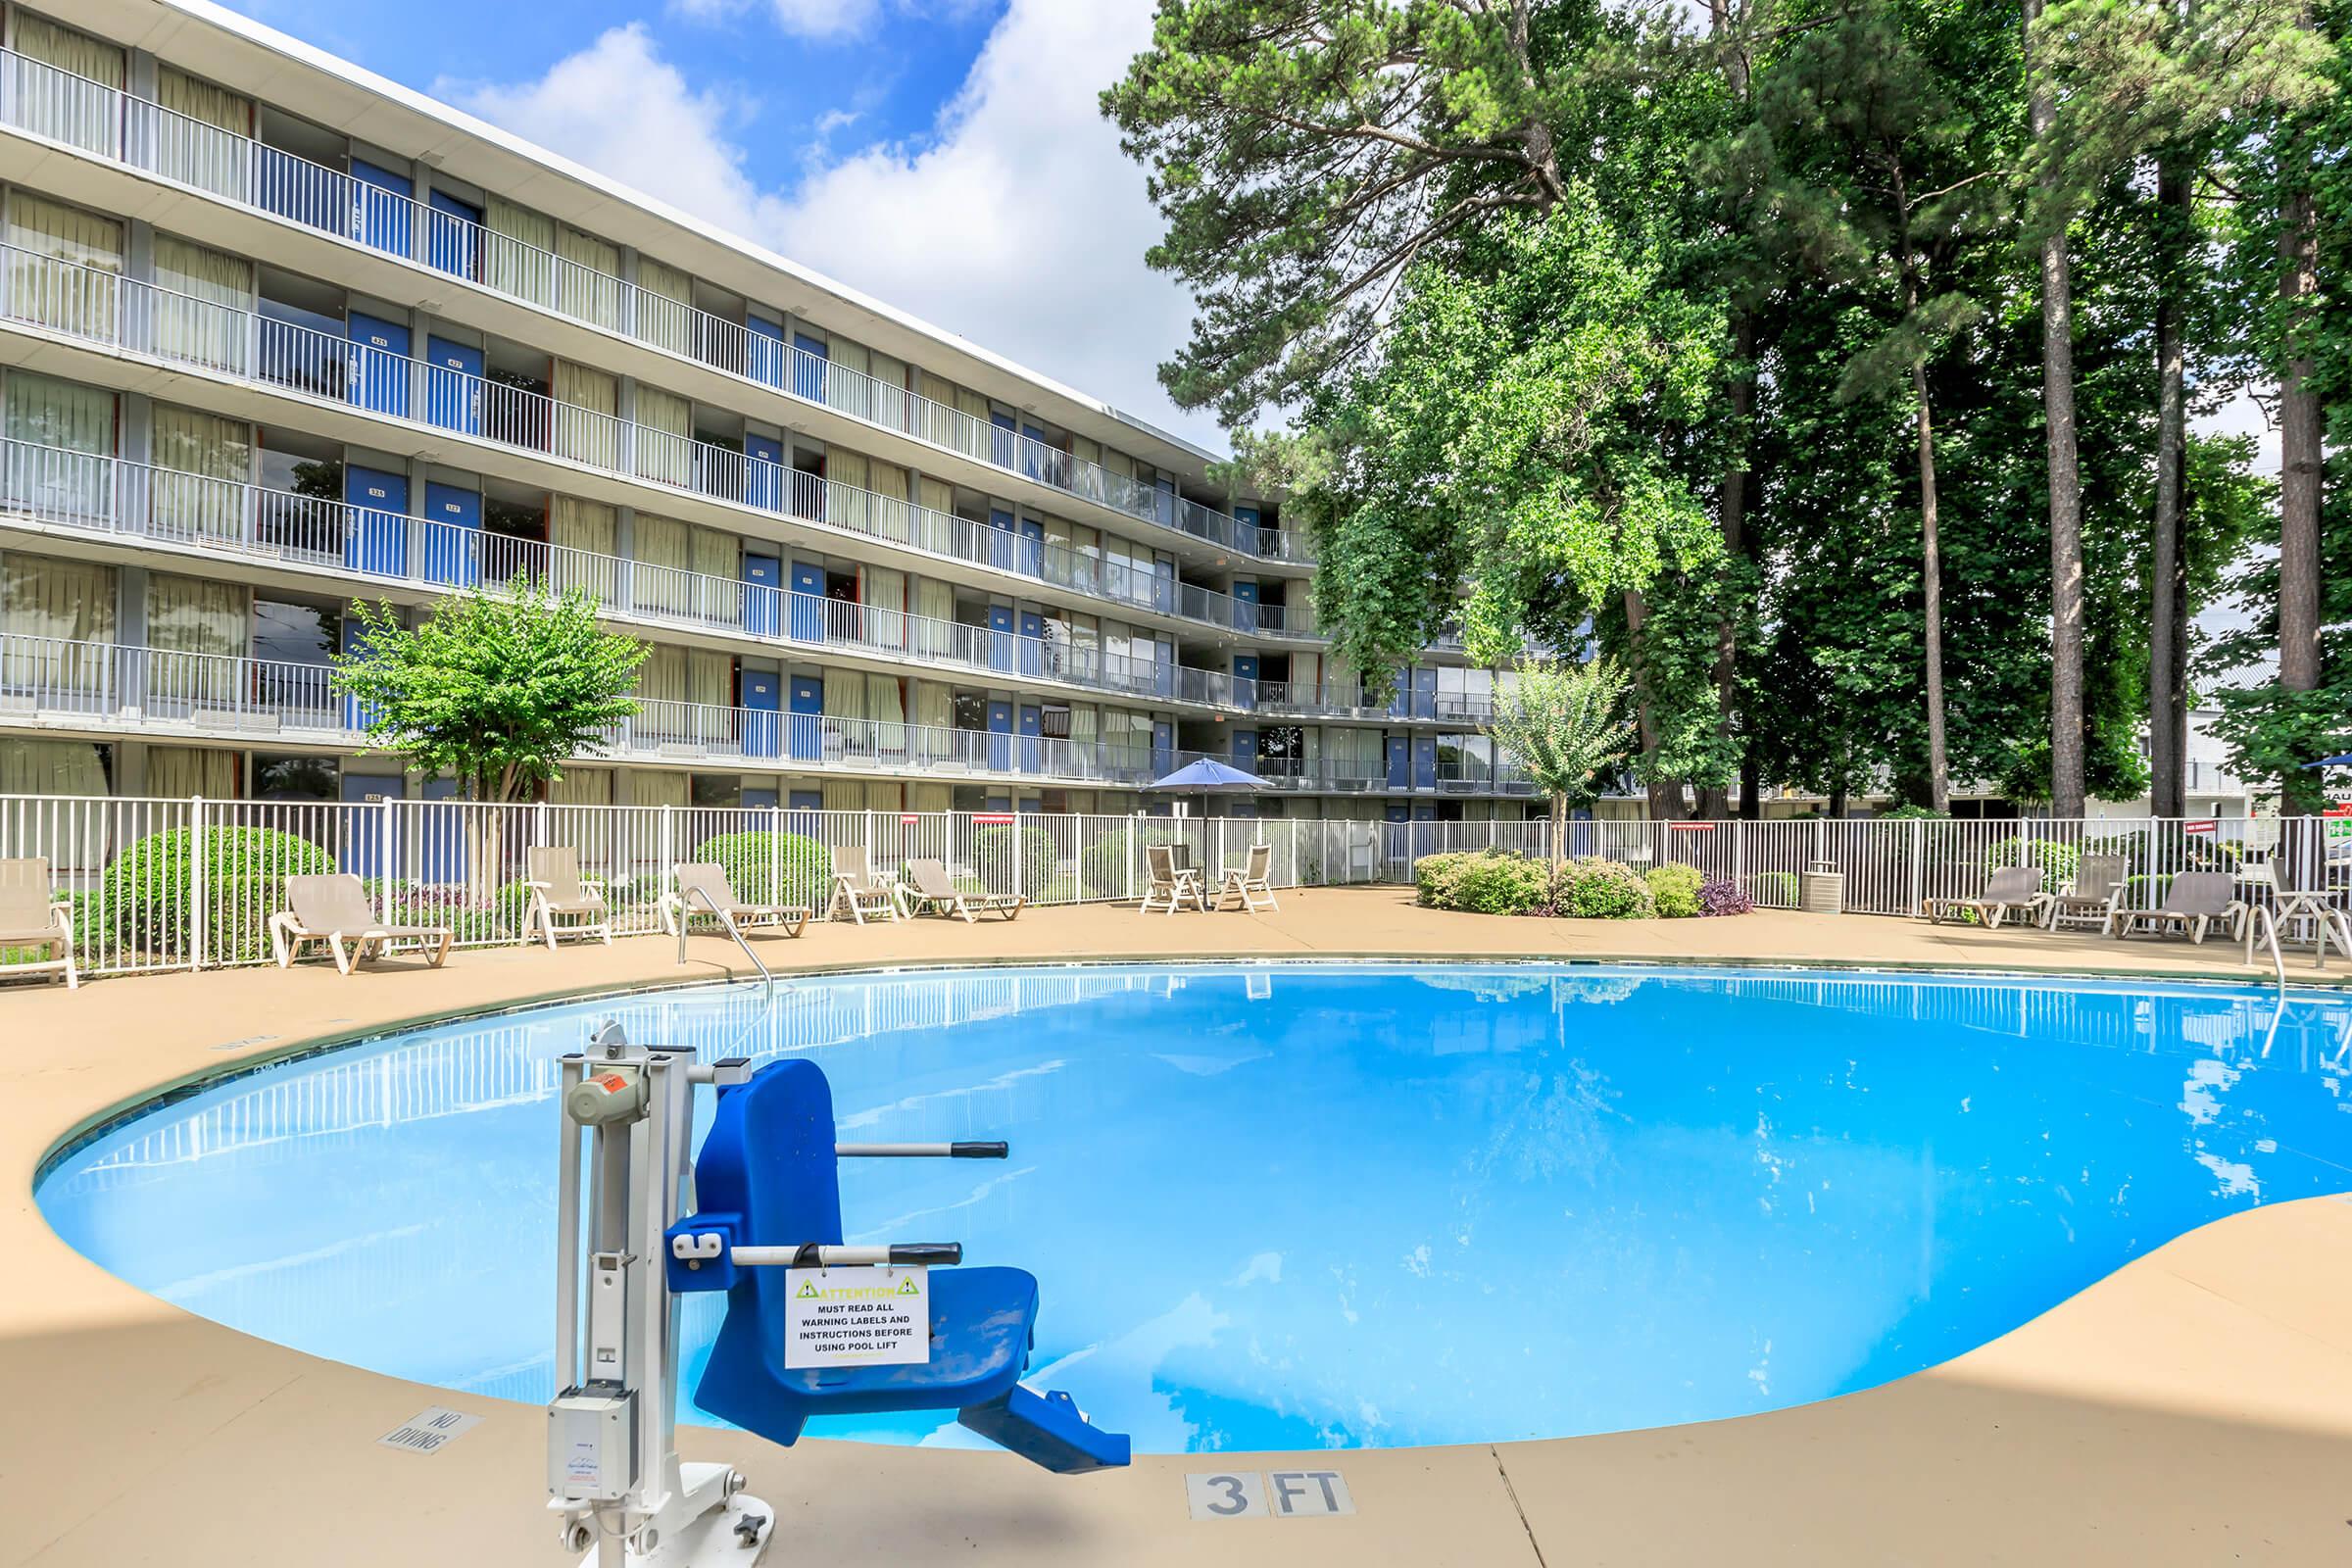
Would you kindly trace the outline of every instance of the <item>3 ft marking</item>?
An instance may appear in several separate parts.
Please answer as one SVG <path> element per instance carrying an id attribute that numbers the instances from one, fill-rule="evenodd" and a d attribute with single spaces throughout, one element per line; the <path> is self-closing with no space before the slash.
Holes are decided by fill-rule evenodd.
<path id="1" fill-rule="evenodd" d="M 1353 1515 L 1356 1510 L 1342 1473 L 1336 1470 L 1289 1470 L 1266 1473 L 1252 1472 L 1187 1473 L 1186 1482 L 1188 1508 L 1191 1518 L 1216 1520 L 1270 1517 L 1289 1519 Z"/>

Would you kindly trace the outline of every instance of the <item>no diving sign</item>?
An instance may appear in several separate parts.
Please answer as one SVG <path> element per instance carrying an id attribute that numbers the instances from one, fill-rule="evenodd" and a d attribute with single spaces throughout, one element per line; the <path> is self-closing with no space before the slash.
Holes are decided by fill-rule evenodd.
<path id="1" fill-rule="evenodd" d="M 928 1361 L 930 1322 L 927 1268 L 919 1264 L 788 1269 L 786 1275 L 788 1340 L 785 1362 L 787 1368 L 890 1364 L 918 1364 Z"/>

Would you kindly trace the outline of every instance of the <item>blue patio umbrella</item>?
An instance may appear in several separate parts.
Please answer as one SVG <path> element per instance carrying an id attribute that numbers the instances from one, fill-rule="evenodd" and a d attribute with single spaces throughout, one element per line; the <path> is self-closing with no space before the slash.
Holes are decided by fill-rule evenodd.
<path id="1" fill-rule="evenodd" d="M 2352 753 L 2323 759 L 2303 765 L 2306 770 L 2334 766 L 2352 766 Z"/>
<path id="2" fill-rule="evenodd" d="M 1204 795 L 1257 790 L 1263 787 L 1263 781 L 1256 775 L 1238 769 L 1212 759 L 1201 758 L 1148 786 L 1150 790 L 1185 794 Z"/>

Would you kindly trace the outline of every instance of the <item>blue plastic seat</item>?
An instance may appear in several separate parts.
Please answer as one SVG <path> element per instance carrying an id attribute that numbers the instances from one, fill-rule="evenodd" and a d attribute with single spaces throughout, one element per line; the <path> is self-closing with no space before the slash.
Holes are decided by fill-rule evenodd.
<path id="1" fill-rule="evenodd" d="M 1087 1424 L 1065 1394 L 1036 1395 L 1018 1385 L 1032 1349 L 1039 1290 L 1032 1274 L 1007 1267 L 935 1268 L 930 1271 L 931 1354 L 925 1363 L 815 1369 L 787 1367 L 787 1273 L 779 1267 L 736 1268 L 724 1262 L 689 1273 L 671 1263 L 673 1289 L 728 1289 L 727 1315 L 694 1398 L 704 1410 L 783 1445 L 794 1444 L 811 1416 L 955 1408 L 964 1426 L 1054 1471 L 1075 1472 L 1127 1464 L 1129 1441 Z M 771 1063 L 741 1085 L 720 1090 L 713 1125 L 696 1166 L 698 1213 L 671 1233 L 722 1233 L 732 1245 L 839 1245 L 843 1239 L 832 1103 L 827 1079 L 813 1062 L 796 1058 Z"/>

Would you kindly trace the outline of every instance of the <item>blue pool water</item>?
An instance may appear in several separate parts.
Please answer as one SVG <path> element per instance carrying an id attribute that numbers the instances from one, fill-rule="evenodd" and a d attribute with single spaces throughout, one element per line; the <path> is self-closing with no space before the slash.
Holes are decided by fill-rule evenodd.
<path id="1" fill-rule="evenodd" d="M 1044 1283 L 1034 1386 L 1058 1386 L 1144 1451 L 1471 1442 L 1567 1435 L 1749 1413 L 1875 1385 L 1983 1344 L 2183 1230 L 2257 1203 L 2352 1189 L 2352 998 L 2126 984 L 1578 967 L 1305 966 L 1043 969 L 808 980 L 769 1000 L 741 988 L 554 1008 L 434 1029 L 235 1080 L 115 1128 L 56 1166 L 37 1198 L 60 1234 L 106 1268 L 199 1314 L 322 1355 L 452 1388 L 536 1401 L 550 1394 L 556 1063 L 600 1018 L 714 1055 L 810 1054 L 831 1075 L 845 1139 L 1010 1139 L 1007 1162 L 861 1161 L 844 1167 L 850 1240 L 961 1240 L 969 1261 L 1028 1266 Z M 891 1441 L 964 1441 L 938 1418 L 898 1418 L 833 1430 Z M 716 1298 L 694 1298 L 689 1387 L 715 1328 Z"/>

